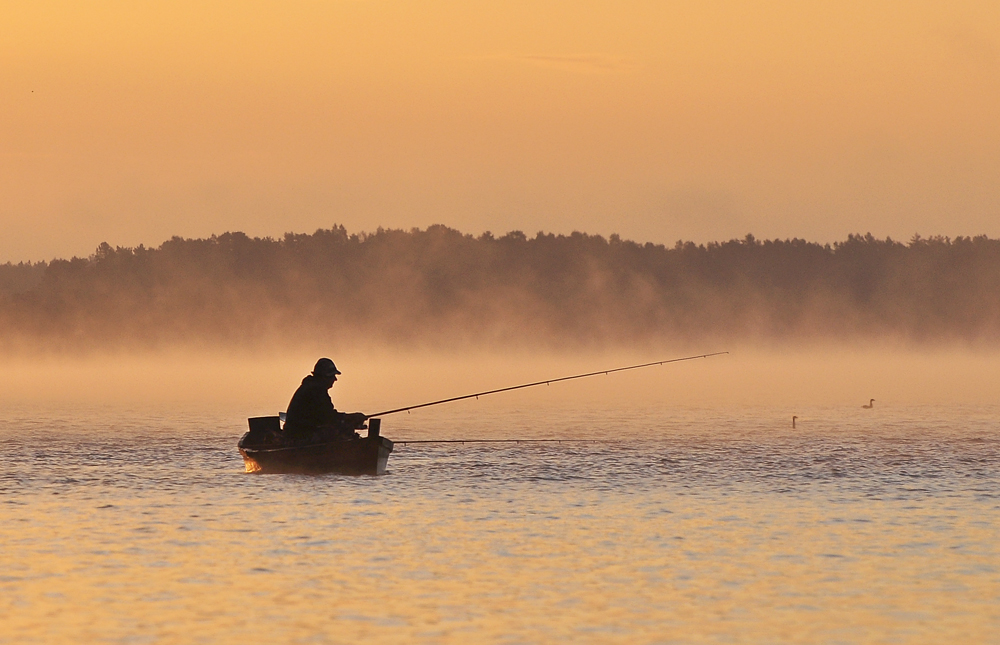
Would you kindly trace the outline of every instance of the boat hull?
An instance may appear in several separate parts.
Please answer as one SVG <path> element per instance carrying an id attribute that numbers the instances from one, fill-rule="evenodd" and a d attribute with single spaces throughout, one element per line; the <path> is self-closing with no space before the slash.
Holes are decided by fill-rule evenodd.
<path id="1" fill-rule="evenodd" d="M 245 433 L 237 446 L 244 460 L 247 473 L 286 473 L 317 474 L 330 473 L 380 475 L 385 473 L 389 455 L 393 448 L 393 441 L 380 436 L 331 441 L 309 445 L 284 447 L 246 445 L 250 433 Z"/>

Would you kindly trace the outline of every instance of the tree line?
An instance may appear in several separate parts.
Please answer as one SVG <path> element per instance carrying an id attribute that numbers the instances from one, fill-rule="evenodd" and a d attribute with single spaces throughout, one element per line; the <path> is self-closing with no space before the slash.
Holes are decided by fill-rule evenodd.
<path id="1" fill-rule="evenodd" d="M 250 237 L 238 232 L 197 239 L 172 238 L 156 248 L 99 246 L 90 258 L 0 265 L 0 331 L 4 348 L 147 347 L 186 344 L 256 346 L 265 343 L 315 342 L 445 346 L 477 345 L 622 346 L 728 340 L 839 340 L 893 338 L 909 342 L 993 343 L 1000 339 L 1000 241 L 985 237 L 914 237 L 906 243 L 859 234 L 830 245 L 797 239 L 758 240 L 753 237 L 705 244 L 682 242 L 667 246 L 578 233 L 569 235 L 509 233 L 472 236 L 444 226 L 350 234 L 342 225 L 308 234 L 288 234 L 279 239 Z"/>

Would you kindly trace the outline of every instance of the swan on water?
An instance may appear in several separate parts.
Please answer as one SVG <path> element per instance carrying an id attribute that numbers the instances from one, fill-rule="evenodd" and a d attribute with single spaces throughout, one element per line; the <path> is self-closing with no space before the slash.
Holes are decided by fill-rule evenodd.
<path id="1" fill-rule="evenodd" d="M 869 403 L 865 405 L 862 406 L 862 408 L 867 409 L 872 409 L 873 407 L 874 399 L 870 399 Z"/>

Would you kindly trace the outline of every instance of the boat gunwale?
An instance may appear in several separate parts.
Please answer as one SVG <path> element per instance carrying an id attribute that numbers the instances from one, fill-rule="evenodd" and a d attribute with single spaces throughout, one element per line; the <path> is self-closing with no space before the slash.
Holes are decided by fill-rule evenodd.
<path id="1" fill-rule="evenodd" d="M 249 433 L 245 433 L 238 443 L 238 448 L 243 451 L 248 451 L 256 453 L 266 452 L 273 453 L 284 451 L 292 451 L 323 446 L 352 445 L 358 442 L 365 442 L 376 439 L 383 440 L 389 443 L 387 448 L 392 449 L 395 443 L 387 438 L 383 437 L 340 439 L 317 443 L 291 446 L 269 447 L 252 447 L 244 445 L 244 440 Z M 379 447 L 384 445 L 380 440 Z"/>

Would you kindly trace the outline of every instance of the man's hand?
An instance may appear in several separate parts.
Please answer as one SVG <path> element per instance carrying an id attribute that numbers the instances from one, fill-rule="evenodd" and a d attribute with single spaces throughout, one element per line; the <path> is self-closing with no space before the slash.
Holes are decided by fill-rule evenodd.
<path id="1" fill-rule="evenodd" d="M 351 428 L 361 428 L 364 424 L 367 418 L 365 414 L 360 412 L 358 413 L 350 413 L 345 416 L 345 424 Z"/>

